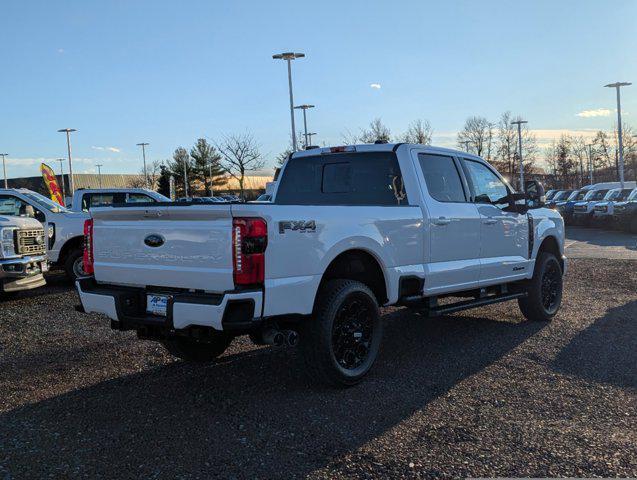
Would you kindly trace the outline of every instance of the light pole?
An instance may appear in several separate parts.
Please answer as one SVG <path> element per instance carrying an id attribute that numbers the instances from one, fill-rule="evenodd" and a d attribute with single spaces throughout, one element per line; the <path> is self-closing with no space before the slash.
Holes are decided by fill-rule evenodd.
<path id="1" fill-rule="evenodd" d="M 66 159 L 60 158 L 56 160 L 60 163 L 61 177 L 61 181 L 62 191 L 63 201 L 66 206 L 66 197 L 65 188 L 64 175 L 63 164 L 65 160 Z"/>
<path id="2" fill-rule="evenodd" d="M 589 165 L 589 180 L 591 186 L 593 183 L 593 165 L 592 148 L 594 144 L 590 143 L 585 145 L 588 147 Z"/>
<path id="3" fill-rule="evenodd" d="M 523 165 L 522 146 L 522 142 L 521 125 L 529 122 L 518 118 L 518 121 L 512 121 L 511 124 L 517 125 L 518 133 L 518 150 L 519 160 L 520 182 L 520 191 L 524 193 L 524 174 Z"/>
<path id="4" fill-rule="evenodd" d="M 104 165 L 102 164 L 96 164 L 96 166 L 98 169 L 99 189 L 100 188 L 101 190 L 102 186 L 102 183 L 101 168 Z"/>
<path id="5" fill-rule="evenodd" d="M 633 83 L 627 82 L 615 82 L 617 83 L 608 84 L 603 87 L 614 88 L 616 89 L 617 105 L 618 133 L 619 161 L 619 172 L 621 188 L 624 188 L 624 169 L 623 146 L 622 129 L 621 112 L 620 89 L 623 86 L 628 86 Z"/>
<path id="6" fill-rule="evenodd" d="M 187 170 L 187 155 L 184 159 L 184 194 L 186 201 L 188 198 L 188 189 Z"/>
<path id="7" fill-rule="evenodd" d="M 142 143 L 135 144 L 142 147 L 143 161 L 143 169 L 146 188 L 149 188 L 148 176 L 147 173 L 146 162 L 145 147 L 149 145 L 149 143 L 142 142 Z"/>
<path id="8" fill-rule="evenodd" d="M 281 59 L 287 62 L 290 105 L 291 125 L 291 130 L 293 151 L 296 152 L 297 150 L 297 146 L 295 128 L 294 110 L 293 93 L 292 82 L 291 65 L 291 61 L 297 58 L 301 58 L 305 57 L 305 53 L 283 52 L 285 53 L 276 54 L 271 57 L 274 59 Z"/>
<path id="9" fill-rule="evenodd" d="M 307 134 L 310 147 L 311 146 L 313 145 L 312 140 L 312 136 L 317 135 L 317 133 L 315 132 L 308 132 Z"/>
<path id="10" fill-rule="evenodd" d="M 8 189 L 8 183 L 7 179 L 6 168 L 5 157 L 9 155 L 8 153 L 2 153 L 0 156 L 2 156 L 3 169 L 4 175 L 4 188 L 7 189 Z"/>
<path id="11" fill-rule="evenodd" d="M 74 183 L 72 165 L 71 147 L 70 138 L 70 133 L 78 131 L 75 129 L 68 128 L 64 129 L 61 129 L 57 131 L 66 133 L 69 168 L 69 177 L 70 195 L 73 196 L 74 190 Z"/>
<path id="12" fill-rule="evenodd" d="M 468 140 L 464 140 L 466 141 L 460 141 L 459 143 L 465 146 L 465 151 L 468 152 L 469 152 L 469 144 L 472 142 Z"/>
<path id="13" fill-rule="evenodd" d="M 305 104 L 294 107 L 294 109 L 300 109 L 303 111 L 304 129 L 304 134 L 305 148 L 309 145 L 308 141 L 308 137 L 307 122 L 306 113 L 307 109 L 313 108 L 316 106 L 312 105 Z"/>

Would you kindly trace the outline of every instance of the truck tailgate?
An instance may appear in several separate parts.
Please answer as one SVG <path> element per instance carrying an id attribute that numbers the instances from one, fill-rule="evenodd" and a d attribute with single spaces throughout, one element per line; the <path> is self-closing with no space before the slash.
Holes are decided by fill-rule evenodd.
<path id="1" fill-rule="evenodd" d="M 219 292 L 233 289 L 232 230 L 231 205 L 173 206 L 150 207 L 99 208 L 91 211 L 94 222 L 94 263 L 95 277 L 98 282 L 125 285 L 182 288 Z"/>

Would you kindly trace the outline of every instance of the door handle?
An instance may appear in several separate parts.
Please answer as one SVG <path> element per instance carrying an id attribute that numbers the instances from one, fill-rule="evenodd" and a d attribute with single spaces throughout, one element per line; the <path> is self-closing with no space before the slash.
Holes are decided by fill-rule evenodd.
<path id="1" fill-rule="evenodd" d="M 451 219 L 441 216 L 431 221 L 436 225 L 443 226 L 448 225 L 451 221 Z"/>
<path id="2" fill-rule="evenodd" d="M 488 217 L 487 219 L 482 222 L 486 225 L 493 225 L 497 223 L 498 221 L 498 220 L 492 217 Z"/>

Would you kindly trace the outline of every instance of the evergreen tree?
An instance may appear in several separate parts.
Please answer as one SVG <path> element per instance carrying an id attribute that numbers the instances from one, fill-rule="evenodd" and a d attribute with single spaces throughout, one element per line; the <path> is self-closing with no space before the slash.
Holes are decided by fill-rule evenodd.
<path id="1" fill-rule="evenodd" d="M 204 184 L 207 195 L 213 196 L 213 187 L 221 185 L 225 183 L 224 175 L 225 171 L 220 164 L 221 157 L 213 145 L 209 144 L 204 138 L 199 138 L 194 146 L 190 151 L 190 156 L 193 160 L 192 176 Z"/>
<path id="2" fill-rule="evenodd" d="M 158 192 L 163 195 L 170 198 L 170 179 L 171 173 L 167 166 L 162 164 L 160 167 L 160 170 L 157 185 Z"/>
<path id="3" fill-rule="evenodd" d="M 182 147 L 178 147 L 173 154 L 173 159 L 169 163 L 169 170 L 171 174 L 175 176 L 175 188 L 177 196 L 185 196 L 184 183 L 184 167 L 186 170 L 188 181 L 188 195 L 191 196 L 193 192 L 193 180 L 194 162 L 188 153 L 186 149 Z"/>

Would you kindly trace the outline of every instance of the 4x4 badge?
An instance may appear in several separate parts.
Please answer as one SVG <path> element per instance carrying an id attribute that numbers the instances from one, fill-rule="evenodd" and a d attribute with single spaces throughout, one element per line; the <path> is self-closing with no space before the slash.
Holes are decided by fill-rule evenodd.
<path id="1" fill-rule="evenodd" d="M 313 220 L 304 221 L 301 220 L 297 221 L 279 221 L 279 233 L 284 234 L 286 230 L 305 232 L 314 232 L 316 229 L 316 222 Z"/>

